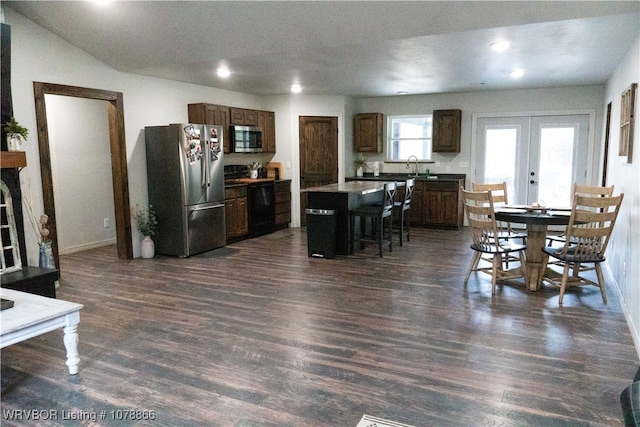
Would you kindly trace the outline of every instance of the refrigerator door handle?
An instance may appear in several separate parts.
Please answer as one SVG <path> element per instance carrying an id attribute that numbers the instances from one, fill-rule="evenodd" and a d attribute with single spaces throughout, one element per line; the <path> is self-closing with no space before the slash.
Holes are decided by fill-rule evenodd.
<path id="1" fill-rule="evenodd" d="M 209 146 L 208 139 L 206 139 L 204 145 L 204 150 L 202 160 L 204 164 L 204 180 L 203 185 L 207 187 L 207 188 L 211 186 L 210 178 L 209 173 L 210 175 L 210 150 Z"/>
<path id="2" fill-rule="evenodd" d="M 208 182 L 208 170 L 207 165 L 206 156 L 203 155 L 200 160 L 201 162 L 201 176 L 202 174 L 201 185 L 202 187 L 206 187 Z"/>
<path id="3" fill-rule="evenodd" d="M 222 204 L 211 205 L 213 206 L 201 207 L 197 207 L 191 210 L 193 212 L 219 208 L 222 207 L 224 207 L 224 203 L 220 203 Z"/>

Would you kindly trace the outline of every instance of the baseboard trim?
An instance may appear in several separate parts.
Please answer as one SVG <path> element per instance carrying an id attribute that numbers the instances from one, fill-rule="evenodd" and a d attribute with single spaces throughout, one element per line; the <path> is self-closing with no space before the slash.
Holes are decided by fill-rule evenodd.
<path id="1" fill-rule="evenodd" d="M 113 239 L 109 239 L 101 241 L 95 242 L 74 246 L 67 247 L 59 251 L 61 255 L 74 253 L 83 251 L 97 248 L 112 245 L 117 245 L 117 239 Z"/>

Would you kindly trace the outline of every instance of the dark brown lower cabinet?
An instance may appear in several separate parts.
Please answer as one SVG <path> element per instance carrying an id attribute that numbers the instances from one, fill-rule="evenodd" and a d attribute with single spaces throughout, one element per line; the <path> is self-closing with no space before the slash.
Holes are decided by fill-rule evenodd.
<path id="1" fill-rule="evenodd" d="M 275 228 L 278 229 L 287 228 L 291 220 L 291 192 L 290 190 L 291 180 L 275 181 Z"/>
<path id="2" fill-rule="evenodd" d="M 423 204 L 424 208 L 423 215 L 423 225 L 445 228 L 458 228 L 462 226 L 463 216 L 463 208 L 459 194 L 459 185 L 456 190 L 450 189 L 430 189 L 427 184 L 427 189 L 425 189 L 423 197 Z"/>
<path id="3" fill-rule="evenodd" d="M 225 204 L 226 230 L 227 242 L 233 241 L 248 235 L 249 231 L 248 220 L 247 186 L 239 186 L 237 187 L 229 187 L 225 188 Z"/>
<path id="4" fill-rule="evenodd" d="M 411 224 L 416 226 L 457 229 L 463 226 L 463 217 L 464 213 L 463 208 L 462 201 L 459 194 L 459 188 L 465 185 L 465 179 L 458 180 L 435 181 L 417 181 L 414 189 L 414 193 L 411 204 Z"/>

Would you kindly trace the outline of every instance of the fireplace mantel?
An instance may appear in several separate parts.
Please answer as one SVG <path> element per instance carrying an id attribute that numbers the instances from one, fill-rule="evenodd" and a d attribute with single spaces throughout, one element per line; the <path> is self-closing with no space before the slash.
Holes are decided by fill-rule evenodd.
<path id="1" fill-rule="evenodd" d="M 1 168 L 22 168 L 27 166 L 26 155 L 25 151 L 0 151 L 0 164 Z"/>

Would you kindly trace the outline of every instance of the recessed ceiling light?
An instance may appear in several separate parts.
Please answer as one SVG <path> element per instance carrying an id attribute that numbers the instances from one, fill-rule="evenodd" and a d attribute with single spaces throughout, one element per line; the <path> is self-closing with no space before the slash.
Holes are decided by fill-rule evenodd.
<path id="1" fill-rule="evenodd" d="M 525 69 L 515 69 L 509 74 L 514 78 L 519 78 L 523 76 L 525 71 L 523 70 Z"/>
<path id="2" fill-rule="evenodd" d="M 295 83 L 291 86 L 291 91 L 294 93 L 300 93 L 302 90 L 301 84 Z"/>
<path id="3" fill-rule="evenodd" d="M 510 46 L 510 43 L 507 41 L 498 41 L 491 44 L 491 48 L 495 51 L 500 52 L 507 50 Z"/>
<path id="4" fill-rule="evenodd" d="M 400 90 L 402 91 L 398 91 L 397 94 L 401 95 L 405 95 L 409 93 L 409 92 L 405 90 Z"/>
<path id="5" fill-rule="evenodd" d="M 231 72 L 230 71 L 227 67 L 219 67 L 216 72 L 218 76 L 222 78 L 226 78 L 230 76 Z"/>

